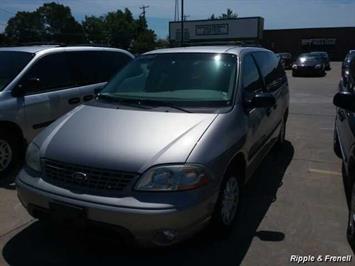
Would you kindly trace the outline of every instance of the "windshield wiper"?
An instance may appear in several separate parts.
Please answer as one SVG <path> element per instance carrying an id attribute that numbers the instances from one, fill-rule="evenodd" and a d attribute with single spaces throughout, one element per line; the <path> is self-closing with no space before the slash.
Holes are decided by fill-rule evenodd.
<path id="1" fill-rule="evenodd" d="M 107 100 L 111 102 L 116 102 L 116 103 L 128 106 L 135 107 L 142 109 L 150 109 L 144 106 L 139 103 L 139 100 L 133 99 L 122 98 L 114 96 L 113 96 L 106 94 L 100 94 L 98 95 L 99 99 L 103 99 Z"/>
<path id="2" fill-rule="evenodd" d="M 187 113 L 192 113 L 192 112 L 186 109 L 173 104 L 169 102 L 159 100 L 147 99 L 142 99 L 137 101 L 144 104 L 153 105 L 156 107 L 167 107 L 171 108 Z"/>
<path id="3" fill-rule="evenodd" d="M 190 113 L 192 112 L 184 108 L 180 107 L 168 102 L 159 100 L 151 99 L 142 99 L 136 98 L 138 99 L 130 98 L 123 98 L 110 95 L 106 94 L 98 94 L 99 98 L 105 99 L 114 102 L 125 105 L 136 107 L 144 109 L 149 109 L 145 106 L 147 105 L 153 107 L 169 107 L 183 112 Z"/>

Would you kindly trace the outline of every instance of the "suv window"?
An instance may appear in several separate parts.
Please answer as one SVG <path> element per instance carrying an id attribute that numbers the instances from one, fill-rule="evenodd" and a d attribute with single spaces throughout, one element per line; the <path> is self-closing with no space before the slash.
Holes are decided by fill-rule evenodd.
<path id="1" fill-rule="evenodd" d="M 25 76 L 24 81 L 24 85 L 28 81 L 34 79 L 38 79 L 39 81 L 37 88 L 25 88 L 27 93 L 33 93 L 52 90 L 53 89 L 65 88 L 70 86 L 72 82 L 71 83 L 70 74 L 66 62 L 65 56 L 62 52 L 57 54 L 51 54 L 44 57 L 38 60 Z"/>
<path id="2" fill-rule="evenodd" d="M 67 55 L 68 60 L 73 76 L 74 83 L 78 86 L 82 86 L 92 84 L 109 81 L 114 74 L 123 68 L 128 62 L 132 60 L 130 57 L 123 53 L 115 52 L 109 52 L 105 51 L 101 52 L 95 51 L 84 51 L 82 52 L 68 52 Z"/>
<path id="3" fill-rule="evenodd" d="M 257 67 L 253 58 L 251 55 L 246 55 L 244 58 L 242 68 L 243 66 L 242 75 L 242 79 L 243 87 L 246 91 L 250 92 L 254 92 L 258 90 L 262 89 L 262 84 Z"/>
<path id="4" fill-rule="evenodd" d="M 285 73 L 281 63 L 281 60 L 271 52 L 255 52 L 254 55 L 261 72 L 264 79 L 265 85 L 265 90 L 268 91 L 273 91 L 278 89 L 280 85 L 285 79 Z"/>

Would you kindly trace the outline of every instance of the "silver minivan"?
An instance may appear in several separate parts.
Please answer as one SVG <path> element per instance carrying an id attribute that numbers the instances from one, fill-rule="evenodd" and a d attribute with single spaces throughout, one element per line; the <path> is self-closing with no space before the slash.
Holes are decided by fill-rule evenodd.
<path id="1" fill-rule="evenodd" d="M 92 100 L 95 96 L 95 91 L 99 90 L 113 75 L 129 62 L 133 60 L 133 56 L 129 52 L 118 49 L 95 47 L 72 47 L 50 46 L 30 46 L 26 47 L 8 47 L 0 48 L 0 171 L 0 177 L 6 175 L 16 163 L 20 156 L 23 149 L 33 138 L 37 134 L 56 119 L 80 104 Z"/>
<path id="2" fill-rule="evenodd" d="M 17 177 L 18 197 L 30 214 L 42 220 L 68 221 L 106 224 L 129 233 L 140 243 L 158 245 L 170 245 L 185 239 L 210 224 L 222 232 L 227 232 L 232 227 L 236 217 L 241 190 L 270 149 L 276 144 L 280 145 L 284 142 L 289 103 L 288 81 L 279 58 L 271 51 L 260 48 L 218 46 L 163 49 L 144 54 L 123 68 L 105 87 L 96 100 L 80 106 L 58 119 L 33 140 L 27 151 L 26 164 Z"/>

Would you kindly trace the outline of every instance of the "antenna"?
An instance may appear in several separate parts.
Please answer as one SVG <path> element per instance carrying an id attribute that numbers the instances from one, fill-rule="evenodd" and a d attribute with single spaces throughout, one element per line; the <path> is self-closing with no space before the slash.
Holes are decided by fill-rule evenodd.
<path id="1" fill-rule="evenodd" d="M 144 6 L 139 7 L 142 11 L 143 12 L 139 15 L 142 16 L 145 18 L 146 14 L 146 9 L 147 9 L 151 6 L 147 5 L 142 5 Z"/>

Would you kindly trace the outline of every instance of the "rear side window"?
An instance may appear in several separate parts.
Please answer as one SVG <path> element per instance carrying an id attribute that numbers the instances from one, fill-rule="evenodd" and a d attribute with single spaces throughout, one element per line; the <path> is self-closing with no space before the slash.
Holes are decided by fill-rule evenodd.
<path id="1" fill-rule="evenodd" d="M 246 55 L 244 58 L 242 68 L 243 68 L 242 73 L 242 81 L 244 90 L 248 91 L 249 92 L 254 92 L 258 90 L 262 89 L 262 84 L 257 67 L 253 58 L 251 55 Z"/>
<path id="2" fill-rule="evenodd" d="M 38 60 L 31 68 L 25 76 L 24 80 L 24 84 L 32 79 L 39 79 L 38 86 L 31 88 L 26 88 L 26 93 L 35 93 L 45 91 L 55 90 L 68 87 L 72 84 L 65 57 L 64 53 L 59 53 L 57 54 L 51 54 L 44 57 Z"/>
<path id="3" fill-rule="evenodd" d="M 268 91 L 272 91 L 276 90 L 280 87 L 281 83 L 285 81 L 286 79 L 285 73 L 281 63 L 281 60 L 277 56 L 270 52 L 255 52 L 254 55 L 261 72 L 264 79 L 265 85 L 265 90 Z"/>
<path id="4" fill-rule="evenodd" d="M 92 84 L 109 81 L 108 80 L 115 74 L 125 66 L 128 62 L 132 60 L 130 57 L 122 53 L 116 52 L 96 52 L 85 51 L 81 52 L 68 52 L 67 55 L 68 61 L 73 78 L 74 83 L 78 86 L 82 86 Z"/>

